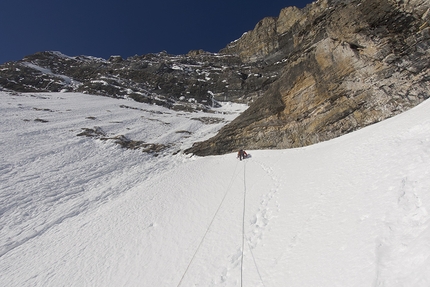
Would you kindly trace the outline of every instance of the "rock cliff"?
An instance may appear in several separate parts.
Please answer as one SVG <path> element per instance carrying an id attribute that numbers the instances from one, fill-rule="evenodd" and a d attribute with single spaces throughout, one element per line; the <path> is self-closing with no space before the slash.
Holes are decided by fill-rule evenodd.
<path id="1" fill-rule="evenodd" d="M 254 149 L 291 148 L 309 145 L 336 137 L 398 114 L 418 104 L 429 97 L 430 18 L 429 1 L 421 0 L 402 1 L 398 0 L 320 0 L 300 10 L 293 7 L 283 9 L 278 18 L 267 18 L 259 22 L 254 29 L 226 47 L 220 52 L 240 57 L 244 62 L 252 63 L 263 62 L 270 66 L 279 65 L 280 76 L 257 101 L 252 104 L 247 111 L 223 129 L 213 138 L 201 143 L 197 143 L 187 151 L 200 155 L 219 154 L 233 151 L 239 148 Z"/>

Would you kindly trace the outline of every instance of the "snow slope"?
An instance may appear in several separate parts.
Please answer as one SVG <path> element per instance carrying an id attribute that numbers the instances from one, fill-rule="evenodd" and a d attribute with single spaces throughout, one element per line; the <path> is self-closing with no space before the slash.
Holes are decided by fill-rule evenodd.
<path id="1" fill-rule="evenodd" d="M 14 95 L 0 93 L 1 126 L 0 199 L 0 286 L 343 286 L 430 286 L 430 117 L 430 102 L 426 102 L 408 112 L 340 138 L 305 148 L 275 151 L 248 151 L 253 157 L 239 162 L 234 154 L 202 158 L 187 156 L 174 151 L 190 146 L 193 141 L 209 137 L 225 123 L 207 124 L 190 118 L 203 117 L 221 117 L 229 121 L 246 108 L 229 104 L 223 105 L 224 114 L 190 114 L 173 112 L 159 107 L 127 101 L 77 94 L 36 94 Z M 109 135 L 125 135 L 129 138 L 171 146 L 156 157 L 138 150 L 123 149 L 111 141 L 75 136 L 84 128 L 90 128 L 99 126 Z"/>

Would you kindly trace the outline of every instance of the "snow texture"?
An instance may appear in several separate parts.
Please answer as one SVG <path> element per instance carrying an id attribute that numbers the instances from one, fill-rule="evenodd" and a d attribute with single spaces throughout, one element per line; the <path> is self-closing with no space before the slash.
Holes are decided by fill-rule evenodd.
<path id="1" fill-rule="evenodd" d="M 141 103 L 80 94 L 17 94 L 0 93 L 1 124 L 0 129 L 0 286 L 336 286 L 430 286 L 430 117 L 430 101 L 403 114 L 339 138 L 305 148 L 271 151 L 246 151 L 253 156 L 240 162 L 234 154 L 201 158 L 173 152 L 190 146 L 192 142 L 210 137 L 247 107 L 224 103 L 219 114 L 181 113 Z M 155 156 L 138 150 L 124 149 L 110 140 L 78 136 L 83 128 L 96 128 L 110 137 L 122 135 L 130 139 L 167 145 L 167 149 Z M 217 117 L 225 119 L 210 124 L 194 119 L 200 117 Z"/>

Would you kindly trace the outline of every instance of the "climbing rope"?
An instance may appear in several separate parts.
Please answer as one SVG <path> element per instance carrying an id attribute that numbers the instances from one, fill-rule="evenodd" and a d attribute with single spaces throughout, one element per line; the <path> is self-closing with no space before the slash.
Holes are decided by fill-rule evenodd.
<path id="1" fill-rule="evenodd" d="M 244 181 L 244 194 L 243 198 L 244 198 L 243 203 L 243 207 L 242 228 L 242 248 L 241 267 L 241 287 L 243 287 L 243 266 L 244 252 L 245 232 L 245 224 L 246 204 L 246 191 L 247 193 L 246 184 L 246 163 L 245 161 L 244 168 L 244 177 L 243 175 Z M 250 245 L 249 240 L 246 240 L 249 249 L 255 266 L 260 279 L 264 287 L 265 287 L 265 285 L 261 275 L 260 271 L 256 262 L 255 257 L 252 251 L 252 249 Z"/>
<path id="2" fill-rule="evenodd" d="M 245 233 L 245 222 L 246 204 L 246 161 L 244 164 L 244 173 L 243 177 L 244 183 L 244 192 L 243 199 L 244 197 L 243 204 L 243 208 L 242 227 L 242 247 L 241 266 L 241 286 L 243 286 L 243 267 L 244 251 Z"/>
<path id="3" fill-rule="evenodd" d="M 195 257 L 199 250 L 211 227 L 226 197 L 233 183 L 234 178 L 236 177 L 235 173 L 238 165 L 238 163 L 236 163 L 233 173 L 233 175 L 228 186 L 226 191 L 214 215 L 209 225 L 200 242 L 189 263 L 180 280 L 177 286 L 178 287 L 180 286 L 193 261 L 194 261 Z"/>
<path id="4" fill-rule="evenodd" d="M 254 255 L 252 251 L 252 249 L 249 243 L 249 240 L 247 240 L 248 247 L 252 256 L 255 267 L 256 267 L 257 273 L 258 274 L 262 284 L 263 284 L 264 287 L 265 287 L 264 281 L 263 280 L 259 269 L 256 262 Z"/>
<path id="5" fill-rule="evenodd" d="M 204 241 L 222 206 L 232 186 L 234 180 L 236 176 L 236 172 L 238 164 L 237 162 L 234 169 L 232 177 L 224 195 L 216 211 L 198 246 L 191 259 L 180 280 L 177 286 L 178 287 L 181 285 L 184 278 L 195 258 Z M 246 161 L 244 162 L 243 177 L 244 187 L 243 202 L 242 225 L 242 245 L 241 252 L 242 250 L 241 259 L 241 275 L 240 282 L 241 282 L 240 286 L 243 287 L 243 262 L 244 258 L 245 238 L 245 227 L 246 205 L 246 195 L 247 191 L 246 182 Z M 253 261 L 262 284 L 265 285 L 263 280 L 254 255 L 251 247 L 248 238 L 246 241 L 252 257 Z"/>

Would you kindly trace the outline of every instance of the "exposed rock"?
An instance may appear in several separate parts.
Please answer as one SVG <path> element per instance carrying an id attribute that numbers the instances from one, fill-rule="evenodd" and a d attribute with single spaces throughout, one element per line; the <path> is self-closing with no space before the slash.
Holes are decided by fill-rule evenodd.
<path id="1" fill-rule="evenodd" d="M 73 91 L 119 98 L 130 98 L 140 102 L 155 104 L 178 110 L 190 111 L 211 109 L 218 106 L 217 101 L 236 101 L 248 103 L 262 94 L 269 84 L 273 82 L 279 74 L 276 70 L 270 69 L 263 70 L 265 65 L 249 65 L 243 62 L 236 56 L 215 54 L 200 50 L 191 51 L 186 55 L 170 55 L 164 52 L 131 57 L 123 60 L 120 56 L 112 56 L 107 60 L 88 56 L 70 57 L 57 52 L 41 52 L 26 57 L 20 61 L 7 63 L 0 66 L 0 87 L 5 90 L 20 92 L 75 92 Z"/>
<path id="2" fill-rule="evenodd" d="M 217 136 L 203 143 L 197 143 L 187 151 L 200 155 L 219 154 L 234 151 L 240 148 L 255 149 L 286 148 L 299 147 L 330 139 L 380 121 L 411 108 L 429 97 L 430 40 L 429 35 L 429 2 L 425 1 L 363 0 L 346 1 L 318 1 L 301 10 L 294 8 L 283 9 L 278 19 L 262 22 L 267 28 L 257 27 L 236 42 L 227 46 L 222 52 L 238 54 L 244 61 L 279 61 L 285 64 L 282 68 L 282 75 L 250 108 L 234 121 L 222 129 Z M 263 40 L 263 45 L 254 46 L 262 29 L 275 38 Z M 274 28 L 278 32 L 273 36 Z"/>
<path id="3" fill-rule="evenodd" d="M 239 40 L 231 44 L 225 49 L 221 51 L 228 54 L 234 53 L 238 51 L 239 56 L 244 60 L 250 62 L 254 62 L 265 57 L 273 52 L 279 48 L 279 43 L 278 39 L 277 34 L 276 18 L 271 17 L 267 17 L 262 20 L 257 24 L 253 30 L 242 35 L 242 36 Z"/>
<path id="4" fill-rule="evenodd" d="M 107 138 L 99 138 L 102 140 L 112 140 L 123 148 L 137 150 L 135 149 L 139 149 L 143 151 L 141 152 L 150 153 L 156 155 L 160 152 L 168 148 L 168 146 L 163 144 L 149 143 L 145 143 L 144 141 L 140 141 L 132 140 L 128 138 L 123 135 Z"/>
<path id="5" fill-rule="evenodd" d="M 38 122 L 45 123 L 50 122 L 48 120 L 40 119 L 41 118 L 37 118 L 33 121 Z"/>
<path id="6" fill-rule="evenodd" d="M 82 128 L 83 131 L 80 133 L 76 135 L 78 136 L 84 136 L 88 137 L 97 138 L 105 137 L 106 135 L 106 134 L 101 127 L 95 126 L 93 129 L 89 128 Z"/>
<path id="7" fill-rule="evenodd" d="M 123 148 L 135 150 L 139 149 L 143 152 L 154 154 L 155 156 L 160 152 L 164 150 L 170 146 L 162 144 L 152 143 L 147 143 L 143 141 L 132 140 L 123 135 L 119 135 L 111 137 L 107 137 L 106 133 L 104 132 L 102 128 L 96 126 L 93 128 L 82 128 L 83 131 L 76 136 L 84 136 L 102 140 L 106 141 L 110 140 L 119 145 Z"/>
<path id="8" fill-rule="evenodd" d="M 115 56 L 111 56 L 108 60 L 109 62 L 116 63 L 120 63 L 124 60 L 123 59 L 121 56 L 117 55 Z"/>
<path id="9" fill-rule="evenodd" d="M 216 124 L 224 121 L 226 119 L 215 117 L 201 117 L 197 118 L 191 118 L 192 120 L 196 120 L 201 122 L 205 124 Z"/>

